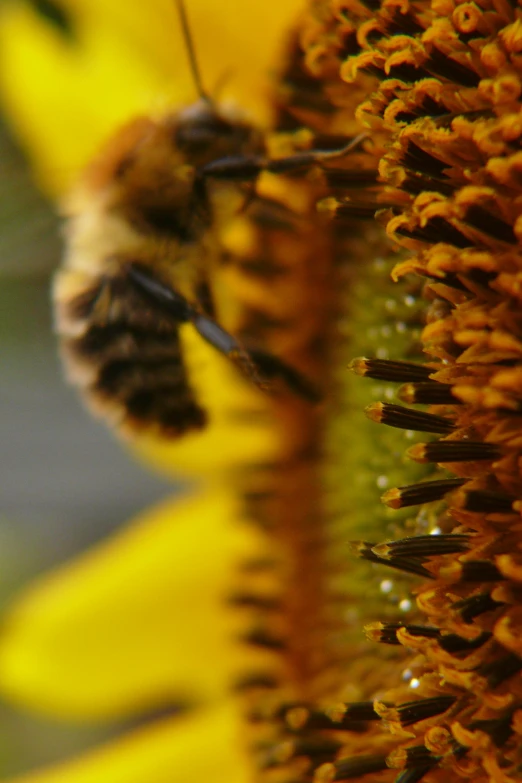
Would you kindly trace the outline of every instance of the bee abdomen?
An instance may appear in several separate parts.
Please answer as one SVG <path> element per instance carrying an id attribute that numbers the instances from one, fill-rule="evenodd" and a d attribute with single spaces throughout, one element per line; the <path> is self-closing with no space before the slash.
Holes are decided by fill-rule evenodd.
<path id="1" fill-rule="evenodd" d="M 67 273 L 61 273 L 56 290 L 58 330 L 62 338 L 61 349 L 69 380 L 81 389 L 87 403 L 94 413 L 125 432 L 132 433 L 149 429 L 168 437 L 174 437 L 205 426 L 206 414 L 197 401 L 189 384 L 181 350 L 179 334 L 180 322 L 161 313 L 154 313 L 148 302 L 141 299 L 131 288 L 118 285 L 116 281 L 100 281 L 97 288 L 91 284 L 73 292 L 67 282 Z M 79 280 L 71 277 L 69 284 Z M 107 287 L 111 295 L 106 297 Z"/>
<path id="2" fill-rule="evenodd" d="M 124 401 L 123 406 L 125 413 L 123 424 L 135 431 L 142 430 L 152 427 L 158 430 L 165 437 L 170 438 L 203 428 L 207 421 L 205 411 L 199 406 L 190 393 L 180 394 L 180 388 L 164 387 L 159 386 L 154 389 L 143 389 L 130 393 Z"/>
<path id="3" fill-rule="evenodd" d="M 122 361 L 143 358 L 150 362 L 168 361 L 171 359 L 180 361 L 180 357 L 177 336 L 175 332 L 159 332 L 133 326 L 125 322 L 121 322 L 105 326 L 99 325 L 90 326 L 81 336 L 66 339 L 66 344 L 71 345 L 78 356 L 89 362 L 110 361 Z"/>
<path id="4" fill-rule="evenodd" d="M 179 393 L 183 386 L 184 380 L 179 359 L 167 360 L 141 360 L 129 359 L 113 360 L 105 363 L 98 375 L 95 388 L 106 395 L 117 396 L 123 395 L 124 400 L 129 392 L 150 391 L 160 388 Z"/>

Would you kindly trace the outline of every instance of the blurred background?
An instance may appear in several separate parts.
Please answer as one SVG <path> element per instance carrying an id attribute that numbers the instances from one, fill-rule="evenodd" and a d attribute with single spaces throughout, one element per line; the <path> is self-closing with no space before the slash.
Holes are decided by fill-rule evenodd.
<path id="1" fill-rule="evenodd" d="M 0 349 L 1 353 L 0 410 L 0 596 L 2 610 L 18 589 L 35 575 L 67 559 L 103 537 L 157 499 L 176 490 L 176 486 L 147 473 L 143 466 L 135 464 L 101 423 L 95 422 L 84 412 L 75 392 L 63 383 L 52 326 L 49 291 L 50 278 L 61 256 L 60 225 L 53 208 L 37 190 L 26 160 L 0 118 Z M 0 704 L 0 778 L 61 758 L 94 743 L 123 727 L 72 726 L 37 719 Z"/>

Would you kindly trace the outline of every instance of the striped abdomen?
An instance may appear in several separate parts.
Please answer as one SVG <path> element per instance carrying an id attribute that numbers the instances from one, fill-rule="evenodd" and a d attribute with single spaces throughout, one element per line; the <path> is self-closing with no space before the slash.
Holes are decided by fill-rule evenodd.
<path id="1" fill-rule="evenodd" d="M 70 380 L 82 390 L 91 409 L 123 432 L 132 432 L 152 428 L 171 438 L 204 426 L 206 422 L 205 412 L 198 404 L 189 383 L 182 355 L 179 332 L 181 321 L 155 307 L 134 285 L 123 268 L 117 275 L 91 277 L 73 270 L 63 270 L 57 277 L 55 287 L 57 329 L 61 339 L 61 350 Z"/>

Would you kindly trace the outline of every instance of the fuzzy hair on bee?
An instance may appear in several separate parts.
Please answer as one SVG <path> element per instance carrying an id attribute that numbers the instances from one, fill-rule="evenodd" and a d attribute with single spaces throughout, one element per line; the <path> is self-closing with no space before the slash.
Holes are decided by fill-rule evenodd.
<path id="1" fill-rule="evenodd" d="M 88 169 L 69 201 L 65 259 L 54 283 L 56 326 L 69 379 L 78 386 L 95 412 L 126 433 L 152 428 L 171 438 L 206 426 L 207 414 L 199 402 L 187 370 L 180 334 L 181 325 L 191 323 L 201 337 L 232 361 L 250 381 L 265 390 L 280 386 L 313 403 L 319 398 L 315 381 L 285 359 L 259 345 L 250 345 L 224 328 L 213 282 L 221 267 L 231 261 L 221 240 L 222 228 L 255 205 L 257 181 L 264 172 L 295 176 L 333 155 L 311 150 L 272 160 L 267 154 L 265 135 L 236 110 L 218 105 L 202 90 L 183 4 L 178 7 L 200 100 L 191 106 L 158 118 L 142 115 L 118 132 Z"/>

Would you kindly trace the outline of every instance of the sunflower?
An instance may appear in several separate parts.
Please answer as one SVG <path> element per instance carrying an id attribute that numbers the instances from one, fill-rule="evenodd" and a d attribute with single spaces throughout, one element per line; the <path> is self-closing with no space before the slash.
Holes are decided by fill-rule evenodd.
<path id="1" fill-rule="evenodd" d="M 276 99 L 278 131 L 292 138 L 306 125 L 308 144 L 333 143 L 366 129 L 366 138 L 352 155 L 330 162 L 302 182 L 276 179 L 270 186 L 296 208 L 303 189 L 318 203 L 320 218 L 290 244 L 272 242 L 278 268 L 286 258 L 315 258 L 317 273 L 297 276 L 305 307 L 299 311 L 299 342 L 288 348 L 324 385 L 325 403 L 316 410 L 287 397 L 271 403 L 271 436 L 244 458 L 243 447 L 227 449 L 228 460 L 207 462 L 206 490 L 169 516 L 160 508 L 90 555 L 35 587 L 11 609 L 0 651 L 0 676 L 5 692 L 36 707 L 65 714 L 100 716 L 178 702 L 191 707 L 83 759 L 26 779 L 43 781 L 77 780 L 238 780 L 295 781 L 322 783 L 358 779 L 404 782 L 466 780 L 506 783 L 522 779 L 520 748 L 522 652 L 520 626 L 520 368 L 520 112 L 522 36 L 517 8 L 505 2 L 373 2 L 315 0 L 294 28 Z M 137 442 L 139 452 L 169 467 L 176 458 L 173 446 Z M 229 240 L 234 247 L 250 248 L 240 230 Z M 287 333 L 279 322 L 272 332 L 275 348 Z M 284 291 L 271 276 L 262 293 Z M 259 443 L 247 432 L 244 444 Z"/>

